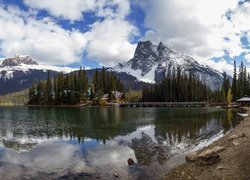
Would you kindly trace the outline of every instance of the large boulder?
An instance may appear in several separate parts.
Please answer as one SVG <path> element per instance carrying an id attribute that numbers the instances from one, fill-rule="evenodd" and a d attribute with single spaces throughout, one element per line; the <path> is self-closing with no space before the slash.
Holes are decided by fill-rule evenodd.
<path id="1" fill-rule="evenodd" d="M 218 153 L 210 149 L 206 150 L 199 154 L 197 159 L 197 163 L 200 165 L 210 165 L 216 163 L 220 161 L 220 157 Z"/>
<path id="2" fill-rule="evenodd" d="M 195 162 L 197 160 L 198 156 L 197 152 L 191 152 L 186 155 L 186 160 L 191 162 Z"/>

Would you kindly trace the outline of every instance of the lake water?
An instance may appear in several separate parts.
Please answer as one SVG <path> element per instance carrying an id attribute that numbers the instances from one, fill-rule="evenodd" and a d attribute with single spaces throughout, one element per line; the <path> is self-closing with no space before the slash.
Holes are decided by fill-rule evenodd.
<path id="1" fill-rule="evenodd" d="M 110 179 L 115 178 L 112 173 L 117 172 L 120 179 L 155 179 L 167 172 L 176 165 L 184 162 L 186 153 L 193 150 L 197 150 L 212 142 L 222 136 L 229 130 L 237 125 L 241 120 L 235 112 L 214 108 L 123 108 L 112 107 L 64 108 L 19 107 L 0 107 L 0 179 L 27 179 L 76 178 L 89 179 L 93 178 Z M 128 166 L 127 161 L 128 158 L 132 158 L 135 162 L 133 166 Z"/>

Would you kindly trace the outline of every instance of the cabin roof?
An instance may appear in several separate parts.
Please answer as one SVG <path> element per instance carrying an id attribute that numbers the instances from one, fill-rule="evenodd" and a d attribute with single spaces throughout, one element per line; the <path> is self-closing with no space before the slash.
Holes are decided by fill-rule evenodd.
<path id="1" fill-rule="evenodd" d="M 109 94 L 105 94 L 104 93 L 103 98 L 109 98 Z"/>
<path id="2" fill-rule="evenodd" d="M 244 97 L 242 98 L 237 100 L 237 102 L 250 102 L 250 97 Z"/>
<path id="3" fill-rule="evenodd" d="M 117 99 L 120 99 L 123 95 L 124 94 L 118 91 L 111 91 L 112 95 Z"/>

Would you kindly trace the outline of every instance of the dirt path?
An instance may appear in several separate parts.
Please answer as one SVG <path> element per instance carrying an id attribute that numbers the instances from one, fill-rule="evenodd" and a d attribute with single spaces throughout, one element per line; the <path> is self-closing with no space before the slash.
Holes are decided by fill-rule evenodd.
<path id="1" fill-rule="evenodd" d="M 250 180 L 250 117 L 248 117 L 238 126 L 234 129 L 228 134 L 222 138 L 200 151 L 198 153 L 202 152 L 205 150 L 210 149 L 216 146 L 221 146 L 225 148 L 225 150 L 218 153 L 221 160 L 217 163 L 211 165 L 201 166 L 194 162 L 188 162 L 182 165 L 177 167 L 164 177 L 163 179 L 170 180 L 186 180 L 190 179 L 201 180 Z M 240 137 L 233 140 L 229 140 L 232 135 L 237 135 L 243 132 L 245 135 L 245 137 Z M 248 114 L 250 114 L 250 109 L 248 109 Z"/>

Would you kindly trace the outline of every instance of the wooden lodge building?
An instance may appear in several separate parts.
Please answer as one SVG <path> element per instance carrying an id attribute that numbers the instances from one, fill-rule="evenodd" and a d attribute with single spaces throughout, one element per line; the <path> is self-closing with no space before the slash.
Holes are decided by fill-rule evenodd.
<path id="1" fill-rule="evenodd" d="M 237 103 L 241 106 L 250 106 L 250 97 L 244 97 L 238 100 L 237 99 Z"/>
<path id="2" fill-rule="evenodd" d="M 112 91 L 108 94 L 104 94 L 104 97 L 103 95 L 102 100 L 105 100 L 107 102 L 116 103 L 120 103 L 125 102 L 125 98 L 124 93 L 122 93 L 118 91 Z"/>

